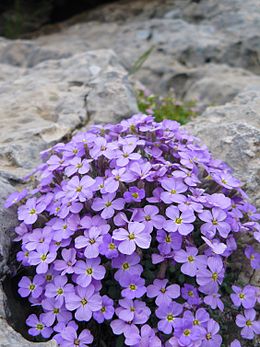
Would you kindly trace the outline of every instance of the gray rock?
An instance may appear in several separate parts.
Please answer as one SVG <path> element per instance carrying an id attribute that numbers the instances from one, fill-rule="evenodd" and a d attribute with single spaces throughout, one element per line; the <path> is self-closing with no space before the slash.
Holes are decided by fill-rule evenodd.
<path id="1" fill-rule="evenodd" d="M 48 60 L 39 64 L 32 69 L 28 69 L 11 83 L 7 81 L 0 82 L 0 124 L 1 128 L 0 141 L 0 175 L 8 178 L 17 179 L 27 173 L 38 163 L 40 151 L 61 140 L 76 129 L 90 122 L 108 122 L 129 116 L 137 111 L 136 100 L 127 79 L 127 74 L 120 64 L 115 54 L 109 50 L 101 50 L 75 55 L 70 58 L 58 60 Z"/>
<path id="2" fill-rule="evenodd" d="M 194 135 L 199 137 L 209 148 L 216 158 L 220 158 L 229 164 L 234 170 L 235 175 L 245 184 L 246 190 L 254 204 L 260 208 L 260 193 L 259 189 L 260 181 L 260 162 L 259 158 L 260 154 L 260 84 L 252 90 L 247 89 L 236 97 L 233 101 L 222 106 L 214 107 L 210 107 L 200 116 L 186 126 Z"/>
<path id="3" fill-rule="evenodd" d="M 0 41 L 0 63 L 9 64 L 14 66 L 23 67 L 31 67 L 43 61 L 53 59 L 58 59 L 65 58 L 71 56 L 70 52 L 61 55 L 58 51 L 54 50 L 45 49 L 40 47 L 35 43 L 31 41 L 19 40 L 12 41 L 1 38 Z"/>

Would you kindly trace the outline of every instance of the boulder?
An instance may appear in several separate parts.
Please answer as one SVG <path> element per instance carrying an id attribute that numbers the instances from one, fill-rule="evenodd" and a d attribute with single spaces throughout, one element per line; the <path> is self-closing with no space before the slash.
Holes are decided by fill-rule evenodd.
<path id="1" fill-rule="evenodd" d="M 75 130 L 91 122 L 100 122 L 104 123 L 118 120 L 129 116 L 137 111 L 136 101 L 132 90 L 127 78 L 127 73 L 121 65 L 113 51 L 109 50 L 100 50 L 75 55 L 70 58 L 55 60 L 47 60 L 29 69 L 17 74 L 17 78 L 12 77 L 12 84 L 9 79 L 0 83 L 0 124 L 1 128 L 0 141 L 0 176 L 17 180 L 28 172 L 39 162 L 39 152 L 70 135 Z"/>
<path id="2" fill-rule="evenodd" d="M 209 148 L 215 157 L 221 159 L 229 164 L 233 169 L 235 174 L 245 185 L 246 190 L 252 201 L 259 209 L 260 205 L 260 193 L 259 189 L 260 181 L 260 91 L 260 84 L 252 88 L 246 89 L 238 95 L 232 101 L 221 106 L 213 107 L 209 107 L 203 114 L 192 121 L 186 127 L 192 134 L 200 138 Z"/>

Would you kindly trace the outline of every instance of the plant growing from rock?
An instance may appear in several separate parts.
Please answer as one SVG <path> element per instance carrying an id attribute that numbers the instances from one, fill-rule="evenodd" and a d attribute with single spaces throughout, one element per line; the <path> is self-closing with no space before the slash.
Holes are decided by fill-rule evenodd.
<path id="1" fill-rule="evenodd" d="M 131 346 L 156 347 L 162 346 L 219 347 L 227 336 L 221 336 L 220 319 L 231 308 L 236 311 L 236 323 L 243 339 L 253 341 L 260 332 L 260 323 L 257 316 L 256 306 L 259 301 L 259 289 L 249 284 L 242 287 L 231 281 L 232 292 L 228 307 L 222 295 L 225 282 L 228 259 L 237 250 L 237 241 L 243 233 L 252 234 L 256 241 L 260 241 L 259 215 L 253 206 L 249 204 L 239 182 L 226 164 L 213 158 L 205 146 L 200 146 L 197 140 L 180 127 L 176 121 L 167 120 L 157 124 L 153 117 L 140 114 L 114 125 L 93 126 L 86 132 L 76 134 L 68 144 L 60 143 L 42 153 L 43 164 L 35 170 L 34 175 L 38 183 L 33 190 L 13 194 L 6 203 L 7 207 L 18 203 L 18 219 L 22 222 L 16 229 L 16 240 L 21 245 L 17 257 L 24 267 L 29 267 L 35 275 L 22 277 L 19 283 L 19 294 L 40 310 L 41 314 L 31 314 L 26 321 L 31 335 L 55 339 L 59 346 Z M 254 270 L 260 267 L 259 254 L 249 245 L 244 251 Z M 240 346 L 240 341 L 234 340 L 231 347 Z"/>
<path id="2" fill-rule="evenodd" d="M 177 121 L 181 124 L 186 124 L 190 120 L 197 115 L 196 104 L 195 100 L 187 101 L 182 101 L 177 99 L 172 91 L 166 96 L 160 96 L 153 94 L 148 90 L 144 89 L 137 90 L 137 99 L 138 107 L 141 112 L 145 114 L 154 115 L 155 121 L 160 122 L 164 120 L 164 119 L 168 119 Z"/>

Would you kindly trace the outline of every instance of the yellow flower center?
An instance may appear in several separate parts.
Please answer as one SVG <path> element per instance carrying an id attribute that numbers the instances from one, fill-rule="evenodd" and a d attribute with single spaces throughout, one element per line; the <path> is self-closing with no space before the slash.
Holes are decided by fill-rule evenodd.
<path id="1" fill-rule="evenodd" d="M 182 218 L 176 218 L 175 221 L 176 224 L 182 224 L 182 220 L 183 222 Z"/>
<path id="2" fill-rule="evenodd" d="M 187 329 L 185 329 L 183 333 L 185 336 L 189 336 L 191 334 L 191 330 Z"/>
<path id="3" fill-rule="evenodd" d="M 135 308 L 134 307 L 130 307 L 130 311 L 133 312 L 135 312 Z"/>
<path id="4" fill-rule="evenodd" d="M 209 340 L 213 337 L 212 336 L 209 332 L 206 336 L 206 339 Z"/>
<path id="5" fill-rule="evenodd" d="M 188 291 L 188 296 L 193 297 L 194 295 L 193 291 Z"/>
<path id="6" fill-rule="evenodd" d="M 64 292 L 62 288 L 59 288 L 57 291 L 58 296 L 59 295 L 62 295 Z"/>
<path id="7" fill-rule="evenodd" d="M 101 309 L 102 314 L 103 313 L 106 312 L 106 308 L 103 306 Z"/>
<path id="8" fill-rule="evenodd" d="M 108 200 L 105 204 L 106 207 L 110 207 L 112 204 L 113 203 L 109 201 Z"/>
<path id="9" fill-rule="evenodd" d="M 79 186 L 76 188 L 76 192 L 81 192 L 83 187 L 81 186 Z"/>
<path id="10" fill-rule="evenodd" d="M 173 189 L 169 192 L 172 194 L 176 194 L 176 190 L 174 189 Z"/>
<path id="11" fill-rule="evenodd" d="M 199 325 L 200 324 L 199 320 L 196 319 L 193 321 L 193 325 Z"/>
<path id="12" fill-rule="evenodd" d="M 170 235 L 167 235 L 165 239 L 166 243 L 171 243 L 171 239 Z"/>
<path id="13" fill-rule="evenodd" d="M 239 296 L 240 299 L 244 299 L 245 298 L 245 294 L 244 293 L 240 293 Z"/>
<path id="14" fill-rule="evenodd" d="M 212 222 L 213 225 L 218 225 L 218 221 L 215 219 L 213 219 Z"/>
<path id="15" fill-rule="evenodd" d="M 80 340 L 76 339 L 74 341 L 74 346 L 79 346 L 80 344 Z"/>
<path id="16" fill-rule="evenodd" d="M 86 274 L 88 275 L 92 275 L 93 271 L 93 269 L 92 268 L 88 268 L 87 270 L 86 268 Z"/>
<path id="17" fill-rule="evenodd" d="M 39 322 L 36 326 L 36 329 L 39 330 L 43 330 L 44 329 L 44 325 L 40 323 Z"/>
<path id="18" fill-rule="evenodd" d="M 40 256 L 42 257 L 40 258 L 42 261 L 46 261 L 47 257 L 47 256 L 48 255 L 44 254 Z"/>
<path id="19" fill-rule="evenodd" d="M 34 285 L 36 284 L 31 283 L 29 286 L 29 290 L 32 291 L 34 290 L 36 286 Z"/>
<path id="20" fill-rule="evenodd" d="M 140 195 L 136 192 L 134 193 L 132 193 L 132 197 L 134 198 L 138 198 L 139 196 Z"/>
<path id="21" fill-rule="evenodd" d="M 131 284 L 130 283 L 129 288 L 134 291 L 134 290 L 138 289 L 137 288 L 135 284 Z"/>
<path id="22" fill-rule="evenodd" d="M 94 244 L 95 244 L 96 240 L 94 239 L 90 239 L 89 242 L 91 245 Z"/>
<path id="23" fill-rule="evenodd" d="M 252 326 L 252 324 L 251 320 L 247 320 L 246 323 L 247 326 Z"/>
<path id="24" fill-rule="evenodd" d="M 217 281 L 218 277 L 218 275 L 215 271 L 212 275 L 212 279 L 215 281 Z"/>
<path id="25" fill-rule="evenodd" d="M 114 250 L 116 248 L 114 243 L 110 243 L 109 245 L 109 249 L 112 250 Z"/>
<path id="26" fill-rule="evenodd" d="M 122 266 L 123 270 L 128 270 L 130 267 L 128 263 L 123 263 Z"/>
<path id="27" fill-rule="evenodd" d="M 128 236 L 129 240 L 134 240 L 135 238 L 135 237 L 134 233 L 130 233 Z"/>
<path id="28" fill-rule="evenodd" d="M 84 298 L 81 300 L 81 304 L 84 306 L 89 302 Z"/>
<path id="29" fill-rule="evenodd" d="M 50 274 L 48 274 L 46 276 L 45 275 L 46 281 L 50 282 L 53 278 L 54 277 Z"/>
<path id="30" fill-rule="evenodd" d="M 194 261 L 194 257 L 190 255 L 189 257 L 188 255 L 188 260 L 189 262 L 193 262 Z"/>
<path id="31" fill-rule="evenodd" d="M 54 308 L 53 311 L 54 314 L 58 314 L 59 312 L 59 308 Z"/>
<path id="32" fill-rule="evenodd" d="M 167 316 L 167 320 L 170 322 L 174 320 L 174 316 L 172 314 L 168 314 Z"/>
<path id="33" fill-rule="evenodd" d="M 32 208 L 34 209 L 31 209 L 29 213 L 30 215 L 34 215 L 36 213 L 36 209 Z"/>
<path id="34" fill-rule="evenodd" d="M 146 222 L 147 221 L 151 221 L 151 217 L 152 216 L 148 215 L 146 216 L 145 217 Z"/>
<path id="35" fill-rule="evenodd" d="M 166 288 L 162 288 L 160 289 L 161 293 L 165 294 L 164 293 L 166 292 Z"/>

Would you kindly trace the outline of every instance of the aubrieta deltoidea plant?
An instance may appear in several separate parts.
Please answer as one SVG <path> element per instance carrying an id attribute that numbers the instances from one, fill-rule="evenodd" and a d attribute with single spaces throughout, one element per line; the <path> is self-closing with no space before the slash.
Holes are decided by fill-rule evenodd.
<path id="1" fill-rule="evenodd" d="M 18 261 L 31 270 L 32 276 L 23 276 L 19 283 L 18 293 L 39 309 L 41 314 L 31 314 L 26 321 L 31 335 L 46 338 L 54 338 L 61 347 L 96 346 L 101 333 L 110 331 L 108 340 L 105 336 L 102 346 L 112 337 L 111 346 L 121 345 L 140 347 L 178 346 L 199 347 L 220 347 L 223 339 L 216 313 L 224 314 L 227 309 L 223 302 L 221 289 L 225 279 L 228 258 L 237 248 L 237 241 L 243 233 L 250 234 L 260 243 L 259 216 L 241 188 L 241 183 L 233 176 L 230 168 L 223 162 L 213 159 L 206 146 L 202 146 L 174 121 L 168 120 L 156 124 L 152 116 L 138 114 L 115 125 L 93 126 L 86 132 L 76 134 L 68 144 L 60 143 L 42 153 L 43 162 L 34 173 L 37 184 L 33 190 L 12 194 L 6 204 L 6 208 L 18 202 L 18 219 L 22 222 L 16 229 L 16 240 L 21 246 L 17 256 Z M 249 284 L 243 287 L 232 282 L 231 306 L 237 310 L 235 320 L 241 335 L 231 343 L 232 347 L 240 346 L 238 339 L 254 340 L 260 329 L 256 306 L 260 299 L 259 289 Z M 255 270 L 260 268 L 260 256 L 251 245 L 245 248 L 245 259 Z"/>

